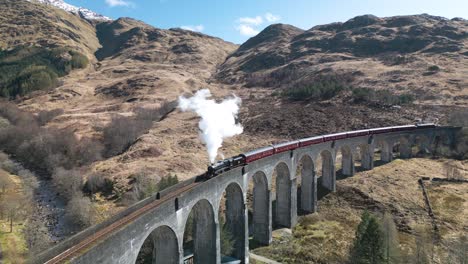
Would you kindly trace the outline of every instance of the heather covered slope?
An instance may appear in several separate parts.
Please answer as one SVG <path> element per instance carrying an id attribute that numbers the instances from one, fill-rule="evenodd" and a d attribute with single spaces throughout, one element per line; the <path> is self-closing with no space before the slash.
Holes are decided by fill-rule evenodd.
<path id="1" fill-rule="evenodd" d="M 278 87 L 284 89 L 290 89 L 316 82 L 324 75 L 336 76 L 350 86 L 377 89 L 388 89 L 396 94 L 409 93 L 414 95 L 420 104 L 466 105 L 468 84 L 466 79 L 468 66 L 468 21 L 461 18 L 448 19 L 424 14 L 423 15 L 401 16 L 380 18 L 370 15 L 359 16 L 342 23 L 335 23 L 317 26 L 305 31 L 300 30 L 288 25 L 276 24 L 268 27 L 256 36 L 250 39 L 231 55 L 221 67 L 218 77 L 221 82 L 243 84 L 250 87 Z"/>
<path id="2" fill-rule="evenodd" d="M 24 0 L 0 0 L 0 49 L 4 50 L 13 48 L 21 45 L 28 46 L 36 46 L 52 48 L 59 47 L 69 47 L 88 56 L 92 60 L 94 52 L 100 47 L 94 26 L 87 21 L 65 11 L 54 7 Z"/>

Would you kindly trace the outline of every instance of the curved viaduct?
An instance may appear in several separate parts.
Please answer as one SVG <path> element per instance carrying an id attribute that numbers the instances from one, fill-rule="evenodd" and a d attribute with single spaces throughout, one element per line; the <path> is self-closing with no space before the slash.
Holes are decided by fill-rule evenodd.
<path id="1" fill-rule="evenodd" d="M 244 263 L 248 263 L 249 235 L 259 243 L 268 244 L 272 241 L 272 230 L 274 226 L 293 227 L 297 220 L 297 211 L 317 212 L 317 191 L 320 187 L 332 192 L 336 189 L 336 168 L 341 167 L 340 174 L 351 176 L 355 171 L 355 160 L 360 160 L 361 169 L 368 170 L 373 168 L 375 150 L 379 149 L 381 162 L 389 162 L 397 155 L 402 158 L 410 158 L 415 147 L 425 151 L 432 151 L 435 143 L 451 146 L 457 129 L 453 127 L 436 127 L 403 132 L 395 132 L 350 138 L 317 144 L 270 156 L 231 170 L 206 181 L 196 177 L 178 184 L 136 204 L 101 224 L 91 227 L 43 253 L 35 259 L 32 263 L 83 263 L 87 264 L 102 263 L 111 264 L 122 263 L 135 263 L 144 241 L 148 239 L 153 242 L 153 263 L 184 263 L 184 232 L 190 229 L 192 240 L 190 247 L 193 257 L 194 263 L 221 263 L 220 229 L 222 225 L 233 234 L 234 249 L 231 255 Z M 249 214 L 247 198 L 253 200 L 252 210 Z M 297 194 L 300 181 L 300 195 Z"/>

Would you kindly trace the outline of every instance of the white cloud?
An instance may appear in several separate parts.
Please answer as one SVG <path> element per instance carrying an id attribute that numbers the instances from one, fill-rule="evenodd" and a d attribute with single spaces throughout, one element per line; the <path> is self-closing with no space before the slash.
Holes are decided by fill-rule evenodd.
<path id="1" fill-rule="evenodd" d="M 240 32 L 241 35 L 248 36 L 253 36 L 258 34 L 260 32 L 252 27 L 253 26 L 248 25 L 242 24 L 235 28 Z"/>
<path id="2" fill-rule="evenodd" d="M 263 18 L 261 16 L 258 16 L 254 17 L 242 17 L 238 19 L 238 22 L 241 24 L 255 25 L 259 25 L 263 23 Z"/>
<path id="3" fill-rule="evenodd" d="M 264 22 L 271 23 L 275 22 L 281 19 L 281 17 L 268 12 L 264 15 L 262 16 L 250 17 L 243 17 L 239 18 L 236 22 L 237 24 L 235 28 L 241 35 L 248 36 L 252 36 L 256 35 L 260 32 L 259 31 L 258 27 L 264 23 Z"/>
<path id="4" fill-rule="evenodd" d="M 187 30 L 198 32 L 202 32 L 204 30 L 204 26 L 200 24 L 201 25 L 197 25 L 193 26 L 194 25 L 181 26 L 182 29 Z"/>
<path id="5" fill-rule="evenodd" d="M 119 6 L 134 7 L 134 3 L 129 1 L 123 0 L 105 0 L 106 4 L 107 4 L 111 7 Z"/>
<path id="6" fill-rule="evenodd" d="M 269 22 L 275 22 L 281 19 L 281 17 L 279 16 L 274 15 L 270 13 L 266 13 L 265 15 L 265 19 Z"/>

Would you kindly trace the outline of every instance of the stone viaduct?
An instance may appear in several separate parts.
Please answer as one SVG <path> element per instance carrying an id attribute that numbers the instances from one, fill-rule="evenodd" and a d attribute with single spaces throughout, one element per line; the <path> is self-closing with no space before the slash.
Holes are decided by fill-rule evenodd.
<path id="1" fill-rule="evenodd" d="M 298 210 L 312 213 L 317 211 L 317 189 L 322 188 L 332 192 L 336 189 L 336 168 L 341 167 L 341 175 L 353 176 L 356 161 L 360 160 L 361 169 L 366 170 L 372 169 L 374 165 L 374 157 L 379 158 L 381 163 L 391 161 L 393 157 L 410 158 L 415 149 L 426 152 L 431 152 L 436 144 L 451 145 L 457 128 L 447 127 L 436 127 L 410 131 L 361 136 L 313 145 L 278 154 L 264 158 L 226 172 L 206 181 L 196 177 L 178 184 L 134 205 L 103 223 L 92 227 L 68 239 L 38 256 L 32 263 L 75 263 L 92 264 L 99 263 L 114 264 L 135 263 L 144 242 L 149 239 L 153 242 L 153 263 L 184 263 L 184 252 L 193 252 L 193 263 L 221 263 L 220 232 L 223 225 L 234 235 L 234 252 L 230 255 L 244 263 L 248 263 L 249 236 L 261 244 L 269 244 L 272 240 L 272 231 L 275 226 L 292 227 L 296 224 Z M 192 244 L 184 244 L 184 233 L 191 229 Z M 253 201 L 249 213 L 248 198 Z M 297 193 L 300 181 L 300 195 Z M 225 216 L 221 222 L 220 214 Z"/>

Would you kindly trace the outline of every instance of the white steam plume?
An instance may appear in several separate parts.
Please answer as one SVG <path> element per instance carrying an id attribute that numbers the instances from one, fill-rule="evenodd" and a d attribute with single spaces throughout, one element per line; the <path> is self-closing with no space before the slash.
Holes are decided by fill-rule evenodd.
<path id="1" fill-rule="evenodd" d="M 235 96 L 231 98 L 228 98 L 219 103 L 212 99 L 207 99 L 212 96 L 208 89 L 203 89 L 196 92 L 195 96 L 188 98 L 181 96 L 179 98 L 179 108 L 183 111 L 192 111 L 202 118 L 199 123 L 200 135 L 203 142 L 206 145 L 209 158 L 211 163 L 214 163 L 218 150 L 222 145 L 224 139 L 243 133 L 243 129 L 240 124 L 236 124 L 235 119 L 237 116 L 241 102 L 241 99 Z"/>

